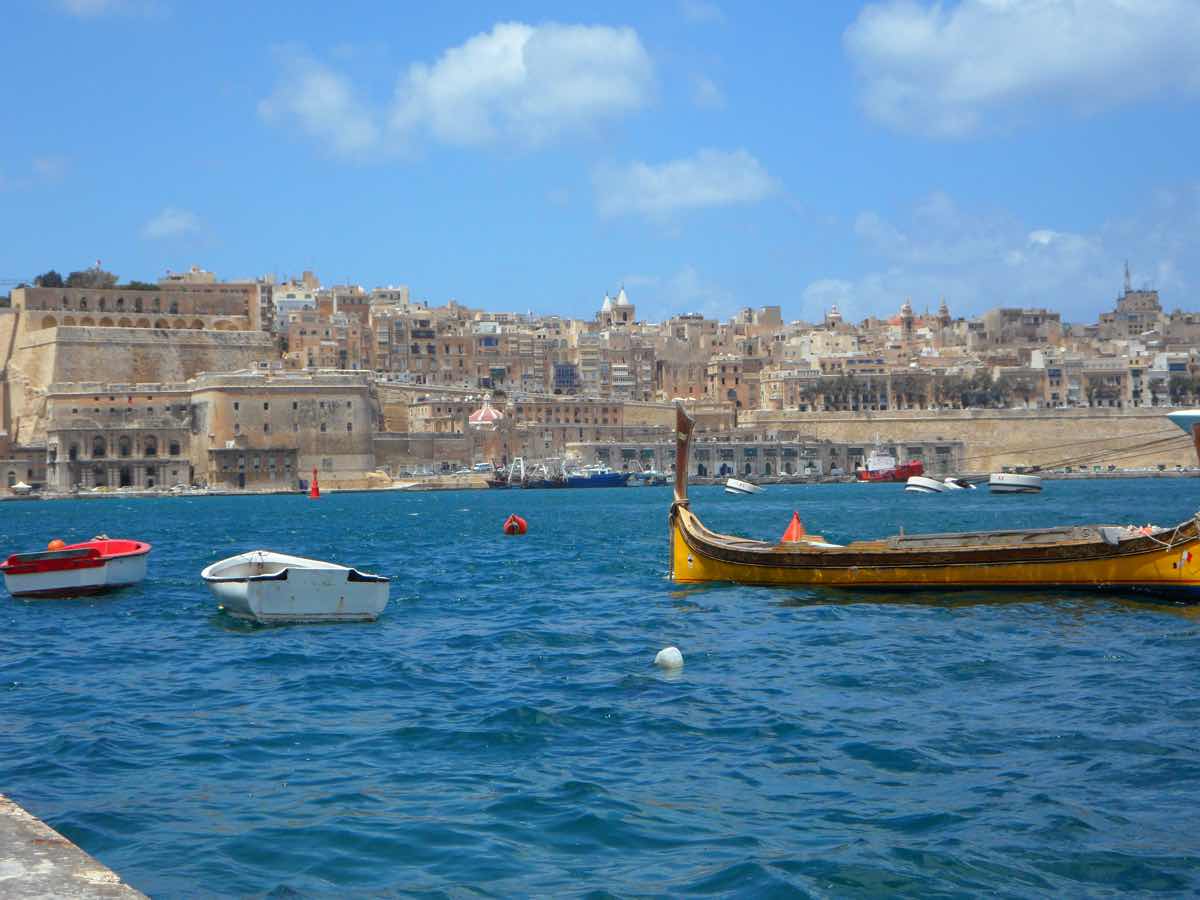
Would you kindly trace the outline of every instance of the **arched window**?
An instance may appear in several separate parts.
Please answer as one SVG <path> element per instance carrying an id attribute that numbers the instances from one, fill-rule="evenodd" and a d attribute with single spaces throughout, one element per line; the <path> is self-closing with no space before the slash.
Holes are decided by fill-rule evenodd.
<path id="1" fill-rule="evenodd" d="M 102 436 L 94 436 L 92 443 L 92 456 L 95 458 L 104 458 L 106 455 L 106 442 Z"/>
<path id="2" fill-rule="evenodd" d="M 180 455 L 180 445 L 178 441 L 171 441 L 169 445 L 169 454 L 172 456 L 176 456 Z"/>
<path id="3" fill-rule="evenodd" d="M 79 325 L 89 327 L 95 325 L 95 320 L 89 316 L 85 316 L 81 318 Z"/>
<path id="4" fill-rule="evenodd" d="M 198 319 L 192 321 L 191 328 L 194 330 L 204 330 L 204 325 L 202 321 Z"/>
<path id="5" fill-rule="evenodd" d="M 16 472 L 10 469 L 7 474 L 7 486 L 11 488 L 15 485 L 16 481 Z"/>
<path id="6" fill-rule="evenodd" d="M 101 312 L 106 310 L 106 300 L 103 296 L 98 299 L 98 308 Z"/>
<path id="7" fill-rule="evenodd" d="M 135 297 L 134 300 L 134 308 L 135 312 L 143 312 L 143 299 L 140 297 Z"/>
<path id="8" fill-rule="evenodd" d="M 157 319 L 154 324 L 154 328 L 166 330 L 169 327 L 167 321 L 163 319 Z"/>
<path id="9" fill-rule="evenodd" d="M 41 326 L 43 329 L 48 328 L 53 328 L 57 326 L 57 320 L 52 316 L 45 316 L 42 321 Z"/>
<path id="10" fill-rule="evenodd" d="M 122 297 L 118 297 L 116 303 L 116 310 L 121 311 L 125 310 L 125 299 Z"/>
<path id="11" fill-rule="evenodd" d="M 119 438 L 118 445 L 118 453 L 120 457 L 127 458 L 131 456 L 132 448 L 132 442 L 128 436 L 123 436 Z"/>
<path id="12" fill-rule="evenodd" d="M 156 436 L 147 436 L 144 440 L 143 455 L 148 457 L 157 455 L 158 444 Z"/>
<path id="13" fill-rule="evenodd" d="M 108 317 L 103 317 L 99 323 L 99 327 L 113 327 L 114 324 L 112 319 Z"/>
<path id="14" fill-rule="evenodd" d="M 78 459 L 79 451 L 79 445 L 76 443 L 69 444 L 68 457 L 69 461 L 74 461 Z"/>

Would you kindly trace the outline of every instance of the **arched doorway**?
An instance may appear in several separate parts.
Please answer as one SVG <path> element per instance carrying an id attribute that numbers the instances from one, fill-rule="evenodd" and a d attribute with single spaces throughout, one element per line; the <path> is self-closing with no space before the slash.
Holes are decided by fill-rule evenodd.
<path id="1" fill-rule="evenodd" d="M 700 477 L 707 477 L 707 467 L 702 463 L 697 465 L 697 475 Z"/>
<path id="2" fill-rule="evenodd" d="M 733 474 L 733 468 L 726 463 L 722 463 L 719 472 L 719 477 L 725 477 L 729 475 Z"/>
<path id="3" fill-rule="evenodd" d="M 245 473 L 239 471 L 237 480 L 238 484 L 238 488 L 241 489 L 245 487 Z"/>
<path id="4" fill-rule="evenodd" d="M 772 463 L 768 462 L 764 464 L 764 475 L 768 477 L 772 475 Z"/>
<path id="5" fill-rule="evenodd" d="M 132 486 L 133 482 L 132 468 L 129 466 L 121 466 L 119 470 L 119 487 L 127 487 Z"/>
<path id="6" fill-rule="evenodd" d="M 101 466 L 95 466 L 92 470 L 92 480 L 94 486 L 107 486 L 107 476 L 105 468 Z"/>
<path id="7" fill-rule="evenodd" d="M 749 477 L 752 473 L 752 467 L 751 463 L 747 462 L 744 465 L 744 475 Z"/>

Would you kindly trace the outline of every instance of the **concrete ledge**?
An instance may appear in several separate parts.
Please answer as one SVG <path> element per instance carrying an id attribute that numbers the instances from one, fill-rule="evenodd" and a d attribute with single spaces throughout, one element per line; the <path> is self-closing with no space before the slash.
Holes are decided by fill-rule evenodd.
<path id="1" fill-rule="evenodd" d="M 0 896 L 7 898 L 120 898 L 130 900 L 146 896 L 126 884 L 113 872 L 5 796 L 0 794 Z"/>

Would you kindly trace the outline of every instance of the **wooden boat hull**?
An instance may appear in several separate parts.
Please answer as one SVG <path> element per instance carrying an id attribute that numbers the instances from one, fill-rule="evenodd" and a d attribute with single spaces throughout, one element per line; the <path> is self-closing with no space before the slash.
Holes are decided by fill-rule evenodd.
<path id="1" fill-rule="evenodd" d="M 794 541 L 773 543 L 720 534 L 707 530 L 692 511 L 687 494 L 688 454 L 693 423 L 680 407 L 677 419 L 677 452 L 675 493 L 669 516 L 671 579 L 681 584 L 723 581 L 754 585 L 801 586 L 888 590 L 1021 589 L 1056 589 L 1144 593 L 1200 602 L 1200 514 L 1172 528 L 1153 529 L 1103 525 L 1005 531 L 897 536 L 838 545 L 810 535 Z"/>
<path id="2" fill-rule="evenodd" d="M 687 507 L 675 507 L 671 517 L 671 576 L 676 583 L 723 581 L 757 585 L 850 587 L 895 590 L 1016 588 L 1037 589 L 1078 589 L 1148 593 L 1193 601 L 1200 600 L 1200 541 L 1194 520 L 1184 523 L 1173 536 L 1170 530 L 1157 537 L 1161 545 L 1146 537 L 1131 537 L 1110 548 L 1102 539 L 1095 543 L 1084 540 L 1071 546 L 1071 554 L 1058 545 L 1023 553 L 1019 546 L 937 551 L 914 556 L 901 549 L 889 550 L 881 540 L 874 549 L 860 544 L 839 548 L 796 549 L 719 535 L 715 542 Z"/>

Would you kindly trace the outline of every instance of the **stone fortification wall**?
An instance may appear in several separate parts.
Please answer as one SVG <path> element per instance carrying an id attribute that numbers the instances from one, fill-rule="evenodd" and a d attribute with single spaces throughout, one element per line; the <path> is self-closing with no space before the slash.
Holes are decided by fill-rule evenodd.
<path id="1" fill-rule="evenodd" d="M 902 411 L 875 413 L 797 413 L 756 411 L 742 415 L 740 425 L 759 428 L 796 429 L 823 440 L 870 446 L 877 440 L 888 444 L 908 441 L 961 441 L 965 446 L 964 470 L 974 472 L 999 471 L 1002 466 L 1044 465 L 1104 450 L 1119 450 L 1161 438 L 1186 437 L 1165 418 L 1168 409 L 1071 409 L 1067 410 L 1024 410 Z M 1097 464 L 1123 467 L 1197 465 L 1196 452 L 1183 440 L 1112 460 L 1099 460 Z"/>
<path id="2" fill-rule="evenodd" d="M 206 371 L 230 371 L 250 368 L 275 356 L 270 336 L 263 332 L 171 331 L 155 329 L 61 327 L 46 329 L 18 329 L 7 370 L 12 432 L 17 443 L 28 444 L 44 440 L 45 392 L 52 383 L 86 382 L 135 383 L 174 381 L 184 381 Z"/>
<path id="3" fill-rule="evenodd" d="M 27 332 L 19 342 L 15 355 L 27 360 L 32 356 L 45 358 L 52 362 L 51 378 L 40 383 L 98 381 L 133 383 L 172 381 L 184 381 L 202 372 L 221 372 L 252 368 L 259 362 L 269 360 L 275 355 L 269 335 L 263 332 L 176 331 L 155 329 L 88 328 L 77 326 L 60 327 Z"/>

